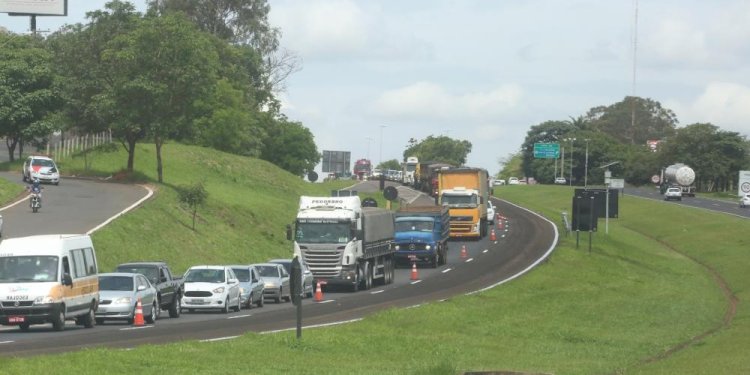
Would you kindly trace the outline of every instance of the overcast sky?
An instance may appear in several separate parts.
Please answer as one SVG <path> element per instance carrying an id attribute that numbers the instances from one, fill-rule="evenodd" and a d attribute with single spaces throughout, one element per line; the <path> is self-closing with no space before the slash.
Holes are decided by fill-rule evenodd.
<path id="1" fill-rule="evenodd" d="M 498 160 L 518 150 L 530 126 L 549 120 L 565 120 L 585 114 L 590 107 L 614 104 L 633 92 L 633 52 L 634 0 L 407 0 L 271 0 L 271 23 L 282 30 L 282 46 L 300 56 L 302 69 L 288 79 L 286 92 L 280 94 L 284 113 L 312 130 L 319 150 L 352 151 L 352 161 L 367 156 L 375 162 L 401 157 L 409 139 L 443 135 L 472 142 L 467 165 L 487 168 L 492 174 L 499 170 Z M 656 100 L 675 112 L 682 126 L 698 122 L 710 122 L 724 129 L 750 135 L 750 2 L 742 0 L 642 0 L 638 2 L 637 72 L 636 95 Z M 63 23 L 82 22 L 85 11 L 102 8 L 105 1 L 69 0 L 69 17 L 38 17 L 38 29 L 56 30 Z M 11 17 L 1 14 L 0 25 L 14 32 L 28 31 L 28 17 Z M 132 2 L 142 11 L 146 1 Z"/>

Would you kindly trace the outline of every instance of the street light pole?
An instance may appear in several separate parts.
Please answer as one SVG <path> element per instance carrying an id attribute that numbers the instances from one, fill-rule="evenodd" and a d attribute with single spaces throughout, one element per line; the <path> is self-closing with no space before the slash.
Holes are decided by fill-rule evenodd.
<path id="1" fill-rule="evenodd" d="M 571 146 L 570 147 L 570 173 L 569 186 L 572 186 L 573 168 L 574 159 L 573 156 L 573 142 L 577 139 L 575 138 L 566 138 L 565 141 L 570 141 Z"/>
<path id="2" fill-rule="evenodd" d="M 586 144 L 585 159 L 585 168 L 584 183 L 584 187 L 587 188 L 587 178 L 588 172 L 587 174 L 588 168 L 588 145 L 589 139 L 585 139 Z"/>
<path id="3" fill-rule="evenodd" d="M 379 160 L 379 165 L 382 164 L 382 152 L 383 134 L 383 128 L 388 127 L 385 125 L 380 125 L 380 141 Z"/>

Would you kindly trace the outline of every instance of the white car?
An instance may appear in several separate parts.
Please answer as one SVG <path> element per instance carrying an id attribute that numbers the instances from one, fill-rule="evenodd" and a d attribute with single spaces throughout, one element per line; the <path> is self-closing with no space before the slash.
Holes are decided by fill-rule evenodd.
<path id="1" fill-rule="evenodd" d="M 240 283 L 231 267 L 227 266 L 213 265 L 203 265 L 201 266 L 193 266 L 185 273 L 184 280 L 184 292 L 181 301 L 181 306 L 189 312 L 200 309 L 218 309 L 227 314 L 231 308 L 240 312 L 241 306 Z"/>
<path id="2" fill-rule="evenodd" d="M 567 183 L 567 181 L 565 177 L 556 177 L 554 181 L 555 184 L 561 184 L 563 185 Z"/>
<path id="3" fill-rule="evenodd" d="M 682 189 L 678 187 L 671 187 L 669 188 L 668 188 L 664 195 L 664 200 L 676 200 L 681 201 L 682 197 Z"/>
<path id="4" fill-rule="evenodd" d="M 509 177 L 508 180 L 508 185 L 516 185 L 520 184 L 519 179 L 516 177 Z"/>
<path id="5" fill-rule="evenodd" d="M 506 184 L 506 181 L 503 179 L 495 179 L 493 182 L 493 186 L 501 186 Z"/>
<path id="6" fill-rule="evenodd" d="M 23 181 L 27 182 L 31 182 L 35 179 L 37 179 L 41 182 L 46 182 L 58 185 L 60 180 L 59 171 L 55 163 L 51 158 L 44 156 L 29 156 L 24 162 L 22 171 L 23 177 Z"/>
<path id="7" fill-rule="evenodd" d="M 491 201 L 487 201 L 487 220 L 489 224 L 494 225 L 494 221 L 495 217 L 496 214 L 495 209 Z"/>
<path id="8" fill-rule="evenodd" d="M 744 194 L 740 199 L 740 207 L 743 208 L 750 206 L 750 194 Z M 2 222 L 0 217 L 0 219 L 0 225 Z"/>

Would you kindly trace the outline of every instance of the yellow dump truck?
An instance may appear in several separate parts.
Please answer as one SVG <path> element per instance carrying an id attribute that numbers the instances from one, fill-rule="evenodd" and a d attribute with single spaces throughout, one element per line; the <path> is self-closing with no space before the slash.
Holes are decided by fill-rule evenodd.
<path id="1" fill-rule="evenodd" d="M 489 186 L 488 173 L 485 169 L 461 167 L 440 170 L 438 176 L 438 183 L 439 193 L 438 200 L 441 205 L 449 207 L 450 215 L 450 238 L 475 238 L 479 239 L 485 236 L 487 232 L 487 205 L 489 197 Z"/>

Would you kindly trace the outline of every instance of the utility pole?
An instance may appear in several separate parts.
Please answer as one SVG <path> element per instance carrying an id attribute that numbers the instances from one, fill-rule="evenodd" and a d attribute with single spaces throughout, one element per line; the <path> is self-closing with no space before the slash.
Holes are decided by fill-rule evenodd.
<path id="1" fill-rule="evenodd" d="M 382 152 L 383 134 L 383 129 L 388 126 L 384 125 L 380 125 L 380 142 L 379 159 L 379 163 L 378 165 L 382 164 Z"/>
<path id="2" fill-rule="evenodd" d="M 588 145 L 589 139 L 585 139 L 586 144 L 585 159 L 585 168 L 584 183 L 584 187 L 587 188 L 587 184 L 588 166 Z"/>

